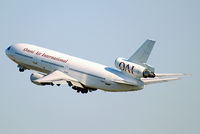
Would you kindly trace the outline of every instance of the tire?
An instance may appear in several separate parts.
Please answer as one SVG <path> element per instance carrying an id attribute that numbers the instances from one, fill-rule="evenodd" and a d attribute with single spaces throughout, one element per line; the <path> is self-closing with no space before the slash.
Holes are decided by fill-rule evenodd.
<path id="1" fill-rule="evenodd" d="M 21 72 L 24 72 L 24 69 L 23 68 L 19 68 L 20 73 Z"/>

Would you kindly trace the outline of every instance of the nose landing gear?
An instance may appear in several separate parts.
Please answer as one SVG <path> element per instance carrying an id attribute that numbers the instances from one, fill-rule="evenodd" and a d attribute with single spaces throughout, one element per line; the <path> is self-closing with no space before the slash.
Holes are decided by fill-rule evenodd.
<path id="1" fill-rule="evenodd" d="M 24 72 L 24 69 L 23 68 L 19 68 L 20 73 L 21 72 Z"/>
<path id="2" fill-rule="evenodd" d="M 20 72 L 24 72 L 25 69 L 26 71 L 26 68 L 20 65 L 16 66 L 18 67 Z"/>

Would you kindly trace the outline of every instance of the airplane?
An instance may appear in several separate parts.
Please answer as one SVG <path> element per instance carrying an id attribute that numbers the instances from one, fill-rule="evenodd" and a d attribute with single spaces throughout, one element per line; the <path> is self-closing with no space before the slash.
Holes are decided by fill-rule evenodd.
<path id="1" fill-rule="evenodd" d="M 94 91 L 98 89 L 111 92 L 116 92 L 135 91 L 143 89 L 147 85 L 156 83 L 172 81 L 180 79 L 181 78 L 172 76 L 181 76 L 186 75 L 181 73 L 170 74 L 164 73 L 155 73 L 155 68 L 147 64 L 148 59 L 155 43 L 155 41 L 147 39 L 135 53 L 131 57 L 127 59 L 120 57 L 115 60 L 115 65 L 117 69 L 100 64 L 58 52 L 30 44 L 22 43 L 17 44 L 9 46 L 5 51 L 6 55 L 13 61 L 17 64 L 20 72 L 24 72 L 24 70 L 33 70 L 38 71 L 31 74 L 30 78 L 31 82 L 37 85 L 55 85 L 59 86 L 62 84 L 67 84 L 79 93 L 86 93 Z"/>

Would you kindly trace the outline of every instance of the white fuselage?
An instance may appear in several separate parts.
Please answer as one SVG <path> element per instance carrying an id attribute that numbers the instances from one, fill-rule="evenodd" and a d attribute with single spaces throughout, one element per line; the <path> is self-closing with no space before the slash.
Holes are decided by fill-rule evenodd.
<path id="1" fill-rule="evenodd" d="M 128 76 L 123 73 L 122 72 L 112 68 L 96 63 L 86 60 L 71 56 L 51 50 L 36 46 L 28 44 L 17 44 L 12 46 L 10 47 L 12 48 L 6 50 L 6 55 L 7 53 L 8 57 L 21 66 L 25 67 L 25 68 L 34 70 L 45 73 L 50 73 L 56 70 L 59 70 L 76 79 L 86 86 L 86 87 L 100 89 L 107 91 L 111 91 L 115 92 L 120 91 L 133 91 L 141 89 L 145 86 L 142 85 L 138 87 L 137 83 L 141 83 L 140 79 L 137 79 L 133 77 Z M 130 81 L 134 82 L 137 84 L 135 86 L 131 85 L 121 84 L 113 82 L 118 80 L 122 81 L 127 79 Z"/>

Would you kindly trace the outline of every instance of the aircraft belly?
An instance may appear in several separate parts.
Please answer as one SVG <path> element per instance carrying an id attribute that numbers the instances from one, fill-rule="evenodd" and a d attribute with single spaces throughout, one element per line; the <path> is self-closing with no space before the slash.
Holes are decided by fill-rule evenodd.
<path id="1" fill-rule="evenodd" d="M 76 78 L 78 80 L 84 85 L 89 88 L 93 88 L 100 89 L 106 91 L 115 92 L 132 91 L 140 90 L 142 88 L 139 88 L 136 86 L 122 84 L 118 84 L 113 82 L 106 83 L 104 78 L 98 78 L 94 76 L 86 75 L 88 74 L 73 73 L 74 78 Z"/>
<path id="2" fill-rule="evenodd" d="M 104 82 L 100 81 L 96 81 L 95 83 L 92 78 L 91 81 L 93 81 L 90 85 L 88 83 L 88 86 L 96 87 L 96 88 L 106 91 L 117 92 L 130 91 L 134 91 L 139 90 L 141 89 L 136 86 L 128 85 L 113 83 L 108 84 Z"/>
<path id="3" fill-rule="evenodd" d="M 119 92 L 132 91 L 136 91 L 142 89 L 137 87 L 137 86 L 124 85 L 120 84 L 115 84 L 115 83 L 109 86 L 110 87 L 106 86 L 101 86 L 99 89 L 106 91 L 115 92 Z"/>
<path id="4" fill-rule="evenodd" d="M 115 92 L 130 91 L 134 91 L 142 89 L 137 86 L 125 84 L 121 84 L 111 81 L 105 79 L 108 79 L 102 76 L 97 74 L 95 76 L 94 73 L 89 73 L 82 71 L 70 68 L 69 69 L 68 75 L 69 75 L 74 78 L 81 82 L 83 85 L 89 88 L 102 89 L 100 90 Z M 110 76 L 111 78 L 110 73 L 108 75 L 106 71 L 103 74 L 109 78 Z"/>

